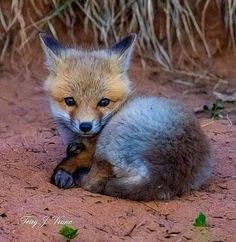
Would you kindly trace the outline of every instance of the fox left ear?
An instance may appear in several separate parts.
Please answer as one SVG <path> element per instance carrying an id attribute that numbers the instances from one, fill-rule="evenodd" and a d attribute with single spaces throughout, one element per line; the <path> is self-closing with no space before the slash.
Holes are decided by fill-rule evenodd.
<path id="1" fill-rule="evenodd" d="M 136 39 L 136 35 L 137 34 L 134 33 L 130 34 L 126 37 L 120 41 L 114 44 L 111 48 L 111 52 L 116 55 L 118 55 L 119 59 L 120 59 L 123 70 L 127 71 L 129 69 L 130 61 L 133 49 L 134 44 Z"/>
<path id="2" fill-rule="evenodd" d="M 46 59 L 46 64 L 49 68 L 54 65 L 56 61 L 60 55 L 62 50 L 66 48 L 65 47 L 57 41 L 54 37 L 49 34 L 45 33 L 40 33 L 39 36 L 42 43 L 42 46 L 45 53 Z"/>

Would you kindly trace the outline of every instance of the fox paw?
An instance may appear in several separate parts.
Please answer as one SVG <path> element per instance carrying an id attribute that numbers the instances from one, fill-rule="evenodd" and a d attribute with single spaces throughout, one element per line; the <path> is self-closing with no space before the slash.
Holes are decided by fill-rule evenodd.
<path id="1" fill-rule="evenodd" d="M 73 142 L 75 143 L 70 143 L 67 148 L 67 152 L 66 150 L 67 156 L 69 158 L 74 157 L 81 153 L 81 152 L 85 150 L 86 147 L 85 146 L 83 143 L 77 143 Z"/>
<path id="2" fill-rule="evenodd" d="M 51 177 L 51 183 L 57 186 L 57 187 L 66 189 L 74 187 L 75 185 L 74 179 L 72 175 L 61 169 L 54 171 L 53 175 Z"/>

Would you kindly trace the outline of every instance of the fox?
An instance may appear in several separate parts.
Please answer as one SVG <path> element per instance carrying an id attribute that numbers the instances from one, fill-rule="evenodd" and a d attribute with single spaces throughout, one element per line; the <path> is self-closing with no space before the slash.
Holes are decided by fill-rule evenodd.
<path id="1" fill-rule="evenodd" d="M 39 35 L 45 55 L 45 64 L 49 72 L 44 84 L 44 88 L 49 98 L 49 102 L 52 115 L 57 124 L 58 131 L 67 149 L 67 156 L 56 166 L 50 179 L 51 183 L 61 188 L 67 189 L 76 186 L 75 177 L 76 171 L 85 172 L 91 168 L 95 151 L 97 137 L 109 120 L 131 96 L 132 92 L 131 82 L 128 75 L 129 66 L 133 48 L 137 35 L 132 33 L 107 48 L 88 50 L 84 50 L 78 47 L 72 47 L 62 44 L 50 34 L 46 33 L 40 33 Z M 76 143 L 76 151 L 72 152 L 73 147 L 72 143 Z"/>
<path id="2" fill-rule="evenodd" d="M 50 181 L 60 188 L 70 188 L 76 186 L 81 187 L 91 192 L 133 200 L 141 200 L 146 201 L 171 199 L 193 189 L 197 189 L 207 182 L 213 172 L 214 160 L 210 144 L 197 119 L 191 111 L 182 104 L 175 100 L 155 97 L 137 97 L 133 95 L 132 84 L 128 75 L 129 66 L 136 35 L 132 33 L 107 49 L 87 51 L 64 46 L 48 34 L 41 34 L 40 36 L 46 56 L 46 64 L 49 70 L 49 75 L 45 83 L 45 88 L 49 95 L 51 110 L 54 117 L 57 122 L 59 131 L 64 142 L 67 146 L 67 156 L 55 168 Z"/>
<path id="3" fill-rule="evenodd" d="M 161 200 L 169 200 L 175 197 L 199 188 L 208 181 L 211 176 L 215 163 L 211 147 L 194 114 L 190 111 L 178 101 L 166 98 L 150 97 L 135 97 L 127 102 L 108 122 L 101 132 L 97 140 L 96 149 L 91 170 L 79 176 L 76 182 L 78 185 L 91 192 L 132 200 L 142 201 Z M 75 152 L 78 148 L 76 142 L 69 148 Z"/>

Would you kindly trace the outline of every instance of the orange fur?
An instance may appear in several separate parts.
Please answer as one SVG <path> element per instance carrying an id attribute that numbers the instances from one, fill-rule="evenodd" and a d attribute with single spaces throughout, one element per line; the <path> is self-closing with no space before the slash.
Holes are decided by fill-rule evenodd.
<path id="1" fill-rule="evenodd" d="M 46 82 L 45 87 L 49 94 L 59 107 L 65 111 L 70 113 L 72 117 L 81 117 L 85 121 L 92 120 L 97 118 L 108 112 L 112 112 L 117 109 L 126 99 L 130 91 L 129 79 L 126 74 L 121 72 L 119 68 L 119 61 L 117 58 L 108 56 L 106 57 L 99 57 L 96 51 L 95 53 L 78 52 L 68 53 L 66 52 L 58 61 L 54 69 L 50 74 Z M 111 100 L 110 106 L 103 108 L 97 107 L 97 103 L 104 97 Z M 64 98 L 70 96 L 74 98 L 77 104 L 75 107 L 69 107 L 64 103 Z"/>
<path id="2" fill-rule="evenodd" d="M 63 111 L 68 113 L 72 119 L 78 118 L 81 122 L 85 122 L 100 119 L 108 113 L 114 113 L 125 102 L 130 92 L 129 80 L 126 74 L 121 72 L 118 59 L 114 57 L 109 57 L 97 56 L 97 53 L 66 52 L 56 64 L 54 70 L 50 74 L 46 82 L 46 89 L 52 99 Z M 78 167 L 91 167 L 91 161 L 94 153 L 96 142 L 93 140 L 89 140 L 90 147 L 86 146 L 86 150 L 84 151 L 76 157 L 65 163 L 59 165 L 56 169 L 62 169 L 72 174 Z M 108 107 L 98 107 L 97 104 L 103 97 L 112 100 Z M 67 106 L 63 100 L 67 97 L 73 97 L 78 105 L 71 107 Z M 85 138 L 80 141 L 84 143 Z"/>
<path id="3" fill-rule="evenodd" d="M 69 142 L 79 142 L 85 144 L 85 149 L 76 156 L 68 160 L 62 162 L 56 167 L 53 177 L 57 170 L 63 170 L 72 175 L 77 168 L 84 167 L 90 168 L 92 164 L 92 158 L 95 151 L 96 141 L 96 136 L 114 113 L 118 111 L 122 104 L 126 102 L 131 92 L 130 82 L 127 73 L 133 45 L 136 35 L 132 34 L 115 44 L 109 49 L 90 51 L 85 51 L 77 49 L 65 47 L 48 34 L 42 33 L 40 36 L 45 53 L 46 59 L 46 64 L 50 72 L 45 84 L 45 89 L 50 96 L 51 108 L 55 118 L 60 122 L 62 135 L 66 141 L 69 135 Z M 80 127 L 81 123 L 92 123 L 93 127 L 90 133 L 82 131 Z M 68 106 L 64 100 L 69 97 L 73 98 L 76 103 Z M 109 104 L 105 106 L 98 105 L 103 98 L 109 99 Z"/>

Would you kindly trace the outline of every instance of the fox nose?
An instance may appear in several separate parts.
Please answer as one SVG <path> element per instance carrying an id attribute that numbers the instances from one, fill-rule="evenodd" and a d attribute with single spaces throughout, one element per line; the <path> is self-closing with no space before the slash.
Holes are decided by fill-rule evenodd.
<path id="1" fill-rule="evenodd" d="M 85 132 L 89 132 L 92 128 L 92 123 L 88 122 L 84 122 L 82 123 L 81 123 L 79 127 L 81 131 Z"/>

